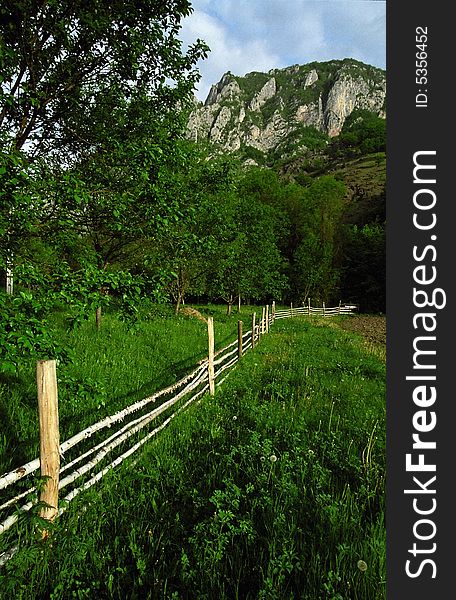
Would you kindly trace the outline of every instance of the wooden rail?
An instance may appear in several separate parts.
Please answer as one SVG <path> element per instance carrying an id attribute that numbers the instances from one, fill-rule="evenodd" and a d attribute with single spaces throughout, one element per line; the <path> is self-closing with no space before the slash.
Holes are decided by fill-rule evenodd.
<path id="1" fill-rule="evenodd" d="M 0 490 L 8 488 L 23 479 L 32 475 L 41 467 L 41 475 L 47 479 L 38 498 L 36 487 L 32 485 L 16 494 L 10 493 L 0 506 L 0 512 L 10 508 L 11 514 L 0 522 L 0 535 L 17 523 L 21 512 L 30 510 L 39 500 L 43 502 L 42 517 L 51 520 L 66 509 L 67 503 L 84 490 L 92 486 L 111 470 L 120 464 L 171 422 L 176 415 L 205 393 L 215 394 L 215 388 L 221 385 L 230 371 L 249 349 L 253 349 L 270 330 L 276 319 L 307 315 L 323 315 L 327 317 L 337 314 L 352 314 L 356 307 L 352 304 L 333 308 L 314 308 L 310 304 L 277 311 L 274 303 L 270 306 L 262 307 L 260 322 L 256 322 L 257 313 L 252 313 L 251 330 L 243 332 L 243 321 L 238 321 L 238 334 L 236 339 L 215 352 L 214 318 L 208 317 L 208 356 L 199 361 L 198 366 L 190 373 L 175 383 L 95 423 L 62 443 L 59 442 L 58 410 L 58 397 L 55 361 L 38 361 L 37 366 L 37 379 L 40 433 L 40 457 L 33 460 L 0 477 Z M 94 435 L 96 439 L 94 444 L 60 465 L 60 458 L 83 442 L 87 442 Z M 156 427 L 125 450 L 125 445 L 168 411 L 173 411 Z M 58 493 L 78 481 L 82 481 L 61 499 L 65 503 L 58 507 Z M 14 554 L 11 549 L 0 555 L 0 566 Z M 98 439 L 102 432 L 107 430 L 111 433 L 103 440 Z M 121 453 L 115 458 L 109 458 L 121 448 Z M 152 408 L 160 398 L 162 403 Z"/>

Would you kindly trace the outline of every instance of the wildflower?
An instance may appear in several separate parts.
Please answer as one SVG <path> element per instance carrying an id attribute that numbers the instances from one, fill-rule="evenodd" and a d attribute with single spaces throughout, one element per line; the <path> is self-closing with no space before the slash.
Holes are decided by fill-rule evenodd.
<path id="1" fill-rule="evenodd" d="M 264 462 L 265 461 L 265 457 L 263 456 L 260 457 L 261 462 Z"/>
<path id="2" fill-rule="evenodd" d="M 235 414 L 233 417 L 234 422 L 236 419 L 237 421 L 237 417 Z"/>
<path id="3" fill-rule="evenodd" d="M 367 569 L 368 568 L 366 562 L 362 560 L 359 560 L 357 564 L 358 568 L 361 572 L 365 572 Z"/>
<path id="4" fill-rule="evenodd" d="M 276 454 L 275 456 L 274 454 L 270 456 L 269 459 L 271 462 L 272 463 L 276 462 L 278 460 Z"/>

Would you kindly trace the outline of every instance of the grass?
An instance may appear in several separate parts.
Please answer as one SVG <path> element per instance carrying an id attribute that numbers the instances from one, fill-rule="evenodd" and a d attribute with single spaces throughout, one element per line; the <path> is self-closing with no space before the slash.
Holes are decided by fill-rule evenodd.
<path id="1" fill-rule="evenodd" d="M 278 321 L 256 349 L 245 356 L 213 398 L 207 396 L 178 417 L 131 463 L 108 475 L 99 486 L 78 497 L 55 524 L 53 535 L 47 543 L 36 543 L 31 526 L 24 531 L 20 551 L 0 571 L 0 598 L 63 598 L 238 599 L 375 600 L 385 597 L 384 465 L 385 461 L 385 362 L 365 350 L 359 337 L 316 320 L 300 318 Z M 234 327 L 236 315 L 219 327 Z M 184 351 L 178 365 L 186 360 Z"/>
<path id="2" fill-rule="evenodd" d="M 139 330 L 130 330 L 127 325 L 111 314 L 105 314 L 100 332 L 95 331 L 94 322 L 84 322 L 82 327 L 72 332 L 65 330 L 65 312 L 55 315 L 53 324 L 56 337 L 71 349 L 72 363 L 58 366 L 60 435 L 63 441 L 87 426 L 144 397 L 174 382 L 192 369 L 198 360 L 207 355 L 207 329 L 205 323 L 196 319 L 183 316 L 176 317 L 171 310 L 163 309 L 159 314 L 153 313 L 146 315 Z M 35 374 L 35 361 L 22 363 L 16 376 L 0 375 L 0 419 L 4 425 L 5 434 L 0 439 L 0 472 L 4 472 L 37 457 L 39 447 Z M 200 308 L 205 315 L 213 315 L 215 320 L 216 347 L 220 347 L 235 338 L 237 315 L 226 317 L 224 307 L 209 306 Z"/>

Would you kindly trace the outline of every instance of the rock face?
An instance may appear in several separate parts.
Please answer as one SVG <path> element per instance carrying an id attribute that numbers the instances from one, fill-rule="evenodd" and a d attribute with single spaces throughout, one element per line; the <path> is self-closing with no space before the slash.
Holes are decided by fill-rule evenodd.
<path id="1" fill-rule="evenodd" d="M 289 156 L 328 142 L 328 138 L 339 135 L 347 117 L 355 110 L 367 110 L 385 118 L 386 75 L 383 70 L 349 59 L 344 60 L 293 66 L 283 69 L 274 69 L 266 73 L 252 72 L 243 77 L 237 77 L 228 72 L 211 89 L 204 105 L 200 104 L 190 114 L 188 125 L 188 137 L 197 140 L 208 140 L 223 152 L 237 152 L 251 162 L 272 153 Z"/>
<path id="2" fill-rule="evenodd" d="M 254 96 L 249 105 L 249 109 L 253 111 L 259 111 L 266 101 L 273 97 L 276 93 L 276 82 L 274 76 L 267 81 L 258 93 Z"/>

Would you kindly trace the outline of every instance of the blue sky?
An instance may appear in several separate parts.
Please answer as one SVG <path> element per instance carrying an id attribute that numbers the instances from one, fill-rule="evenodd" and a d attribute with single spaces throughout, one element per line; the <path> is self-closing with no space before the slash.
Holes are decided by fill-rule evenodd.
<path id="1" fill-rule="evenodd" d="M 296 64 L 350 57 L 385 69 L 386 53 L 386 2 L 379 0 L 193 0 L 194 13 L 183 21 L 181 35 L 184 44 L 190 44 L 200 37 L 212 48 L 209 57 L 198 65 L 202 76 L 197 94 L 200 99 L 204 101 L 212 84 L 218 82 L 223 74 L 229 70 L 236 75 L 243 75 L 252 71 L 267 71 L 272 68 L 280 68 Z"/>

